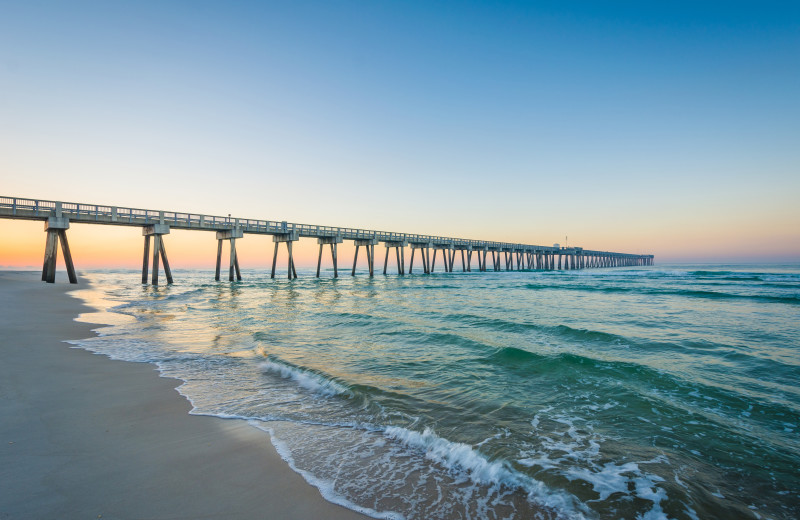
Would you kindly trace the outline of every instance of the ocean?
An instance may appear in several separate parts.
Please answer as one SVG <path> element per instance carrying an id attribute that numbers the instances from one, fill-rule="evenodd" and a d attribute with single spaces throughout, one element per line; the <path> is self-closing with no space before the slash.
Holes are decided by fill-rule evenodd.
<path id="1" fill-rule="evenodd" d="M 174 270 L 174 286 L 142 286 L 136 271 L 94 271 L 85 273 L 92 287 L 74 293 L 99 310 L 83 319 L 104 324 L 96 337 L 74 342 L 75 346 L 123 360 L 155 363 L 162 375 L 184 381 L 178 391 L 192 402 L 194 414 L 249 421 L 266 433 L 286 461 L 329 500 L 383 519 L 597 518 L 658 519 L 800 519 L 800 265 L 660 265 L 649 267 L 555 271 L 486 272 L 332 277 L 331 272 L 300 271 L 298 280 L 272 279 L 264 271 L 245 271 L 243 283 L 215 282 L 211 271 Z"/>

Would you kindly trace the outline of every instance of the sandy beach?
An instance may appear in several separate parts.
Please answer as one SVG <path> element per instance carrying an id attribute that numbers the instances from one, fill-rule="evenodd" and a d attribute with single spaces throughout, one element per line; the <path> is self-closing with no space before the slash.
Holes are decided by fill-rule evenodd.
<path id="1" fill-rule="evenodd" d="M 180 381 L 160 377 L 152 365 L 116 361 L 71 347 L 63 341 L 91 336 L 92 325 L 73 321 L 76 315 L 89 310 L 66 293 L 76 288 L 59 279 L 55 285 L 41 283 L 36 272 L 0 272 L 0 332 L 0 519 L 71 518 L 136 519 L 212 519 L 221 518 L 354 519 L 367 517 L 325 501 L 315 487 L 311 487 L 280 458 L 265 434 L 243 422 L 188 415 L 190 404 L 174 390 Z"/>

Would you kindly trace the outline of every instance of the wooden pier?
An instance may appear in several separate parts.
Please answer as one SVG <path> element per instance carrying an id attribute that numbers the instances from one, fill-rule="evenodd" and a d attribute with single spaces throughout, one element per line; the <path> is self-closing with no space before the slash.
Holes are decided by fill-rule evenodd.
<path id="1" fill-rule="evenodd" d="M 88 204 L 7 197 L 0 197 L 0 218 L 43 221 L 46 235 L 42 280 L 52 284 L 55 280 L 56 260 L 60 240 L 70 283 L 78 283 L 67 239 L 67 233 L 70 223 L 141 227 L 144 238 L 142 284 L 147 283 L 150 266 L 150 244 L 153 240 L 151 283 L 157 286 L 161 262 L 168 284 L 173 282 L 164 241 L 172 228 L 215 232 L 218 243 L 215 278 L 220 281 L 223 241 L 228 240 L 230 250 L 229 281 L 242 280 L 235 244 L 247 234 L 272 236 L 275 245 L 271 273 L 275 277 L 280 244 L 285 244 L 288 251 L 288 279 L 297 278 L 292 245 L 301 238 L 316 238 L 320 247 L 316 273 L 319 278 L 324 246 L 329 244 L 335 277 L 339 274 L 337 245 L 346 240 L 353 241 L 356 247 L 351 274 L 355 277 L 360 247 L 364 246 L 369 276 L 374 276 L 375 246 L 383 243 L 386 249 L 383 270 L 386 275 L 389 263 L 390 249 L 394 249 L 398 275 L 405 275 L 405 248 L 411 247 L 408 275 L 413 273 L 415 253 L 419 252 L 423 275 L 434 273 L 437 255 L 441 256 L 444 272 L 453 272 L 458 252 L 462 272 L 472 272 L 472 253 L 476 253 L 478 271 L 547 270 L 563 270 L 653 265 L 654 256 L 590 250 L 576 247 L 543 246 L 358 229 L 290 223 L 283 221 L 259 220 Z"/>

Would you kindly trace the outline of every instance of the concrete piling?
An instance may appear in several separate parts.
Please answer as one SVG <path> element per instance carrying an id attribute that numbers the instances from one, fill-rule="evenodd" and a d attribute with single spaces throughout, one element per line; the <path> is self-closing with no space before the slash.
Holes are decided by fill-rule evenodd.
<path id="1" fill-rule="evenodd" d="M 69 227 L 69 220 L 63 217 L 50 217 L 45 223 L 44 229 L 46 233 L 46 240 L 42 274 L 42 281 L 49 283 L 55 283 L 55 278 L 58 249 L 58 244 L 60 243 L 70 283 L 77 284 L 77 278 L 67 238 L 66 231 Z"/>
<path id="2" fill-rule="evenodd" d="M 386 248 L 384 265 L 383 270 L 383 275 L 387 274 L 388 262 L 391 247 L 395 249 L 395 255 L 398 275 L 405 275 L 404 254 L 404 250 L 407 245 L 407 241 L 402 240 L 400 241 L 395 241 L 389 240 L 384 242 L 385 248 Z"/>
<path id="3" fill-rule="evenodd" d="M 216 232 L 216 238 L 218 242 L 215 276 L 216 281 L 220 280 L 222 245 L 224 240 L 228 240 L 230 245 L 229 281 L 234 281 L 234 273 L 237 281 L 241 281 L 242 279 L 238 261 L 238 257 L 235 244 L 237 238 L 243 238 L 243 231 L 237 226 L 232 229 L 221 230 Z"/>
<path id="4" fill-rule="evenodd" d="M 288 253 L 287 268 L 287 275 L 289 280 L 297 278 L 296 270 L 293 258 L 293 251 L 292 244 L 299 239 L 299 233 L 294 230 L 288 231 L 288 227 L 286 232 L 273 235 L 274 249 L 271 273 L 271 278 L 275 278 L 278 251 L 280 243 L 286 243 Z"/>
<path id="5" fill-rule="evenodd" d="M 366 250 L 367 259 L 369 275 L 370 277 L 374 277 L 374 248 L 378 241 L 377 239 L 371 238 L 366 239 L 355 239 L 354 242 L 356 247 L 354 257 L 351 276 L 355 276 L 359 248 L 363 246 Z"/>
<path id="6" fill-rule="evenodd" d="M 320 237 L 316 240 L 319 246 L 318 264 L 317 262 L 316 277 L 320 278 L 321 261 L 324 245 L 329 245 L 330 247 L 331 257 L 334 270 L 334 278 L 338 278 L 338 244 L 343 242 L 341 235 Z"/>
<path id="7" fill-rule="evenodd" d="M 159 271 L 159 260 L 163 263 L 163 267 L 168 284 L 173 284 L 173 279 L 163 239 L 163 235 L 170 234 L 170 227 L 163 223 L 147 225 L 143 227 L 142 233 L 145 238 L 142 274 L 142 283 L 146 285 L 148 274 L 148 257 L 151 237 L 153 243 L 151 285 L 158 285 Z"/>

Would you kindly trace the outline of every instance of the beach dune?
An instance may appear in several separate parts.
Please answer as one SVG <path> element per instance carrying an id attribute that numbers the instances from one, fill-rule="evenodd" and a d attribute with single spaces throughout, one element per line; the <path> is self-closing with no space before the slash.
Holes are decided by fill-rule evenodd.
<path id="1" fill-rule="evenodd" d="M 37 273 L 1 272 L 0 277 L 0 443 L 0 519 L 64 518 L 143 519 L 235 519 L 239 518 L 354 519 L 367 517 L 325 501 L 317 489 L 309 485 L 279 457 L 266 435 L 244 422 L 189 415 L 190 403 L 174 390 L 180 381 L 160 377 L 152 365 L 116 361 L 71 347 L 62 341 L 90 337 L 92 325 L 75 322 L 74 317 L 88 309 L 66 294 L 76 286 L 41 283 Z"/>

